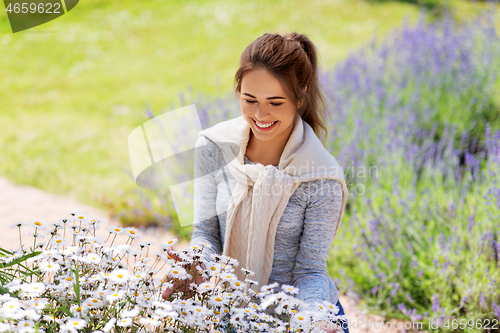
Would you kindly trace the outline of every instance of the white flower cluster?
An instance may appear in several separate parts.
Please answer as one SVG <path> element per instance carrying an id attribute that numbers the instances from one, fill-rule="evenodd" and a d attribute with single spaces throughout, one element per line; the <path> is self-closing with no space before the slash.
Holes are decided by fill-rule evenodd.
<path id="1" fill-rule="evenodd" d="M 254 273 L 244 268 L 245 281 L 238 280 L 234 272 L 238 260 L 222 255 L 215 255 L 215 262 L 207 262 L 201 259 L 202 250 L 207 244 L 178 252 L 173 251 L 174 239 L 162 244 L 163 253 L 156 253 L 157 259 L 149 266 L 149 243 L 139 243 L 140 250 L 131 246 L 133 240 L 140 236 L 135 228 L 110 228 L 108 240 L 95 237 L 95 231 L 101 221 L 88 219 L 83 215 L 73 214 L 72 218 L 60 221 L 44 228 L 40 221 L 32 221 L 35 240 L 30 251 L 25 251 L 22 241 L 20 250 L 12 252 L 1 249 L 0 279 L 6 292 L 0 296 L 0 332 L 91 332 L 95 333 L 112 332 L 213 332 L 321 332 L 311 324 L 319 318 L 337 319 L 338 308 L 330 303 L 318 304 L 312 309 L 293 296 L 299 289 L 288 285 L 281 285 L 281 291 L 276 292 L 277 283 L 261 287 L 259 294 L 249 287 L 257 282 L 247 278 Z M 126 244 L 108 246 L 107 241 L 119 233 L 127 233 L 129 238 Z M 36 246 L 36 239 L 44 230 L 51 237 L 45 246 Z M 166 265 L 171 266 L 168 273 L 162 280 L 154 276 Z M 167 301 L 163 300 L 162 293 L 167 287 L 173 291 Z M 202 283 L 194 283 L 193 276 L 203 276 Z M 280 318 L 267 312 L 271 305 Z M 24 224 L 18 223 L 13 226 L 20 229 Z M 176 288 L 179 284 L 184 283 L 186 288 Z"/>

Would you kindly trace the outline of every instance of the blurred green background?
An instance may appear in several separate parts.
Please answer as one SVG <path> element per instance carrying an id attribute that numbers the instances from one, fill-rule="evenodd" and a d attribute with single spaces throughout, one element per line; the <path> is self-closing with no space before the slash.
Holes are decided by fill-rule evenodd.
<path id="1" fill-rule="evenodd" d="M 240 54 L 251 41 L 266 32 L 298 31 L 309 36 L 319 49 L 322 69 L 327 69 L 375 36 L 381 36 L 402 23 L 404 18 L 415 21 L 420 4 L 428 8 L 430 20 L 440 15 L 443 6 L 450 5 L 456 18 L 465 19 L 485 7 L 485 3 L 458 0 L 449 2 L 431 1 L 374 1 L 352 0 L 317 1 L 153 1 L 81 1 L 75 9 L 60 18 L 29 30 L 12 34 L 6 14 L 0 15 L 0 118 L 1 176 L 20 184 L 28 184 L 56 194 L 65 195 L 90 205 L 106 209 L 115 214 L 127 206 L 133 206 L 136 199 L 132 191 L 138 187 L 126 173 L 130 168 L 127 143 L 128 133 L 146 120 L 144 112 L 148 107 L 157 114 L 192 103 L 198 93 L 217 96 L 233 88 L 233 76 L 237 68 Z M 123 217 L 123 221 L 129 224 L 148 224 L 152 221 Z M 188 91 L 190 85 L 192 90 L 179 102 L 179 93 Z"/>

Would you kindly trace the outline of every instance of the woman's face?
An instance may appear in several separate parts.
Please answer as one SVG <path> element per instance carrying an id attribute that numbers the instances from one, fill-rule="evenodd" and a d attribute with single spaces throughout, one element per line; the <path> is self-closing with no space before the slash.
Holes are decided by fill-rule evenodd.
<path id="1" fill-rule="evenodd" d="M 254 69 L 244 73 L 241 82 L 241 95 L 240 104 L 243 117 L 247 122 L 256 138 L 263 141 L 277 140 L 278 141 L 287 141 L 292 131 L 294 121 L 298 108 L 294 105 L 286 94 L 280 82 L 274 76 L 264 69 Z M 274 123 L 272 126 L 265 128 L 258 125 L 268 125 Z"/>

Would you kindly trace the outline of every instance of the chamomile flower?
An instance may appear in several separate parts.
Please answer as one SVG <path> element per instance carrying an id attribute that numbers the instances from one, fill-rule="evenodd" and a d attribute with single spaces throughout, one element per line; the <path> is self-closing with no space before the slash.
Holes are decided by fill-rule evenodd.
<path id="1" fill-rule="evenodd" d="M 52 240 L 52 243 L 57 246 L 66 246 L 68 243 L 66 239 L 65 238 L 57 237 Z"/>
<path id="2" fill-rule="evenodd" d="M 137 246 L 140 246 L 142 248 L 148 248 L 153 244 L 156 242 L 141 242 L 137 244 L 139 245 Z"/>
<path id="3" fill-rule="evenodd" d="M 128 281 L 129 276 L 129 272 L 125 269 L 115 269 L 114 271 L 110 273 L 109 279 L 113 281 L 115 283 L 124 283 Z"/>
<path id="4" fill-rule="evenodd" d="M 80 318 L 69 318 L 66 323 L 68 326 L 78 330 L 78 329 L 82 329 L 86 324 L 87 322 L 84 320 Z"/>
<path id="5" fill-rule="evenodd" d="M 51 273 L 56 272 L 60 269 L 60 265 L 57 263 L 50 262 L 48 261 L 44 261 L 39 264 L 39 268 L 44 272 L 47 273 Z"/>
<path id="6" fill-rule="evenodd" d="M 150 325 L 155 327 L 161 325 L 161 321 L 157 320 L 153 318 L 140 318 L 139 321 L 140 324 L 143 325 Z"/>
<path id="7" fill-rule="evenodd" d="M 84 304 L 89 308 L 101 308 L 105 305 L 103 305 L 103 301 L 95 297 L 89 297 L 89 298 L 85 300 Z"/>
<path id="8" fill-rule="evenodd" d="M 128 327 L 132 326 L 133 323 L 133 319 L 129 317 L 125 318 L 123 318 L 118 320 L 116 324 L 117 325 L 121 327 Z"/>
<path id="9" fill-rule="evenodd" d="M 125 229 L 124 232 L 129 237 L 133 239 L 140 238 L 140 236 L 137 229 L 132 227 L 129 227 Z"/>
<path id="10" fill-rule="evenodd" d="M 124 233 L 124 228 L 122 227 L 117 226 L 115 227 L 106 227 L 107 230 L 111 233 L 116 235 Z"/>
<path id="11" fill-rule="evenodd" d="M 38 282 L 34 283 L 24 284 L 20 286 L 20 289 L 25 292 L 32 294 L 39 294 L 43 293 L 46 289 L 45 284 L 40 282 Z"/>
<path id="12" fill-rule="evenodd" d="M 165 251 L 170 248 L 174 246 L 173 245 L 177 243 L 177 238 L 170 240 L 165 242 L 161 244 L 161 246 L 163 249 Z"/>
<path id="13" fill-rule="evenodd" d="M 206 282 L 197 286 L 197 289 L 199 293 L 202 293 L 212 291 L 214 287 L 214 284 L 211 282 Z"/>
<path id="14" fill-rule="evenodd" d="M 189 277 L 190 276 L 183 267 L 179 266 L 173 266 L 171 270 L 169 275 L 172 277 L 181 279 L 183 280 Z"/>
<path id="15" fill-rule="evenodd" d="M 11 228 L 15 229 L 16 228 L 21 228 L 23 226 L 27 226 L 27 223 L 26 222 L 19 221 L 11 223 Z"/>
<path id="16" fill-rule="evenodd" d="M 105 246 L 106 244 L 104 239 L 100 237 L 89 237 L 88 240 L 90 244 L 98 247 Z"/>
<path id="17" fill-rule="evenodd" d="M 43 228 L 43 226 L 42 222 L 41 222 L 37 220 L 30 220 L 30 225 L 31 225 L 36 228 Z"/>
<path id="18" fill-rule="evenodd" d="M 110 331 L 114 328 L 115 324 L 117 321 L 118 320 L 114 317 L 112 317 L 106 324 L 103 329 L 103 332 L 106 333 Z"/>
<path id="19" fill-rule="evenodd" d="M 81 260 L 87 263 L 91 263 L 98 264 L 102 261 L 102 259 L 99 255 L 90 253 L 92 254 L 89 254 Z"/>
<path id="20" fill-rule="evenodd" d="M 119 290 L 111 293 L 112 294 L 106 295 L 106 299 L 110 302 L 118 301 L 119 300 L 123 300 L 125 297 L 125 293 L 123 290 Z"/>
<path id="21" fill-rule="evenodd" d="M 36 328 L 35 323 L 33 320 L 22 320 L 18 322 L 16 331 L 20 333 L 30 333 L 35 332 Z"/>
<path id="22" fill-rule="evenodd" d="M 231 282 L 232 281 L 236 281 L 237 279 L 236 275 L 232 273 L 227 272 L 222 274 L 221 273 L 220 277 L 223 281 L 227 281 Z"/>
<path id="23" fill-rule="evenodd" d="M 135 317 L 139 315 L 139 310 L 136 308 L 129 310 L 123 310 L 120 314 L 121 317 L 124 318 L 131 317 Z"/>
<path id="24" fill-rule="evenodd" d="M 3 258 L 4 262 L 9 263 L 18 258 L 22 256 L 23 255 L 23 251 L 22 250 L 18 250 L 14 252 L 13 252 L 9 255 L 7 257 Z"/>
<path id="25" fill-rule="evenodd" d="M 210 304 L 214 306 L 222 306 L 228 302 L 228 299 L 220 295 L 216 294 L 210 296 L 209 301 Z"/>
<path id="26" fill-rule="evenodd" d="M 291 285 L 283 284 L 282 286 L 282 290 L 288 293 L 293 294 L 297 294 L 299 291 L 299 289 Z"/>
<path id="27" fill-rule="evenodd" d="M 207 265 L 206 266 L 206 267 L 211 277 L 212 276 L 218 276 L 221 272 L 221 265 L 217 263 L 211 263 Z"/>
<path id="28" fill-rule="evenodd" d="M 300 328 L 305 328 L 310 326 L 311 322 L 311 317 L 309 313 L 304 311 L 300 311 L 292 315 L 291 320 L 292 323 L 296 325 Z"/>
<path id="29" fill-rule="evenodd" d="M 230 285 L 231 283 L 232 288 L 236 289 L 240 289 L 240 290 L 244 289 L 245 286 L 241 281 L 237 280 L 230 280 Z"/>

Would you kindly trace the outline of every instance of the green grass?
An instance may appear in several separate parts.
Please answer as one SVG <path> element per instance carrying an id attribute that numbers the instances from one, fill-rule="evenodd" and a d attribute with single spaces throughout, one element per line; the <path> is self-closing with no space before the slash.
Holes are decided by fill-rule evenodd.
<path id="1" fill-rule="evenodd" d="M 323 68 L 328 68 L 377 34 L 381 36 L 400 24 L 406 15 L 412 22 L 417 18 L 418 7 L 404 2 L 371 3 L 360 0 L 314 1 L 220 1 L 211 5 L 201 1 L 107 1 L 88 0 L 80 3 L 75 9 L 58 19 L 26 31 L 12 34 L 5 12 L 0 17 L 0 114 L 0 142 L 1 152 L 0 175 L 20 184 L 28 184 L 56 194 L 65 195 L 93 206 L 104 207 L 97 197 L 104 196 L 117 201 L 124 201 L 136 186 L 123 170 L 130 170 L 127 142 L 129 132 L 146 120 L 143 115 L 146 104 L 157 113 L 179 107 L 178 94 L 192 84 L 195 95 L 199 92 L 215 95 L 231 90 L 240 54 L 251 41 L 266 32 L 298 31 L 309 36 L 319 49 Z M 467 16 L 485 5 L 456 0 L 451 2 L 460 15 Z M 187 96 L 183 105 L 191 104 L 195 96 Z M 127 195 L 116 196 L 121 188 Z"/>

